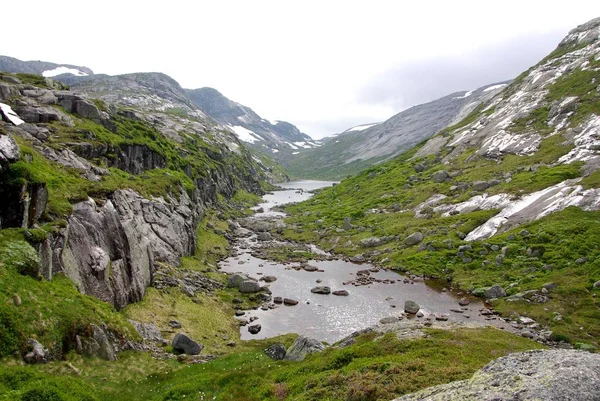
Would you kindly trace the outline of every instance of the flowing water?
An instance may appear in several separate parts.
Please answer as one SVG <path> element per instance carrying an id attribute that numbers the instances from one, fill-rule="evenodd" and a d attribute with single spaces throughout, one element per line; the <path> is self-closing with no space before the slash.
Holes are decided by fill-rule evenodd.
<path id="1" fill-rule="evenodd" d="M 228 258 L 220 263 L 221 270 L 229 273 L 242 272 L 257 278 L 269 275 L 277 277 L 276 281 L 269 284 L 273 295 L 300 301 L 296 306 L 281 305 L 275 309 L 246 311 L 244 318 L 259 317 L 253 324 L 261 323 L 261 332 L 252 336 L 245 327 L 241 327 L 242 339 L 268 338 L 287 333 L 297 333 L 331 343 L 341 339 L 355 331 L 377 324 L 381 318 L 397 316 L 403 312 L 404 302 L 409 299 L 417 302 L 424 314 L 447 314 L 450 321 L 480 322 L 491 323 L 477 312 L 483 307 L 482 301 L 472 300 L 462 313 L 454 312 L 450 309 L 460 310 L 457 296 L 448 292 L 442 292 L 427 286 L 424 282 L 404 283 L 405 277 L 391 271 L 381 270 L 370 275 L 389 283 L 374 283 L 365 287 L 342 284 L 355 279 L 358 271 L 373 268 L 368 264 L 356 264 L 342 260 L 320 261 L 309 261 L 310 265 L 318 267 L 322 272 L 310 272 L 292 269 L 291 265 L 256 258 L 250 255 L 250 246 L 258 246 L 251 237 L 239 240 L 236 246 L 237 256 Z M 285 189 L 263 196 L 264 202 L 256 207 L 264 210 L 253 218 L 262 219 L 285 215 L 271 210 L 274 206 L 308 199 L 313 195 L 306 191 L 334 184 L 332 182 L 314 181 L 298 181 L 280 185 Z M 311 293 L 311 288 L 322 285 L 330 287 L 332 291 L 344 289 L 349 292 L 349 296 L 324 295 Z M 322 253 L 319 249 L 313 246 L 314 251 Z"/>

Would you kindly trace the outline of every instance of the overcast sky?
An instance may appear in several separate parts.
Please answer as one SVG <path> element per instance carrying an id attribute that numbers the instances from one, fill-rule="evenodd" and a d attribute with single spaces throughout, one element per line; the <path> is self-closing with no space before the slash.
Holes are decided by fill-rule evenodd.
<path id="1" fill-rule="evenodd" d="M 30 0 L 2 2 L 2 32 L 8 33 L 0 43 L 0 54 L 27 60 L 40 60 L 87 66 L 97 73 L 116 74 L 143 71 L 157 71 L 171 75 L 185 88 L 214 87 L 231 99 L 252 108 L 264 118 L 290 121 L 315 138 L 342 131 L 354 125 L 384 120 L 404 109 L 451 93 L 513 78 L 553 50 L 570 29 L 600 15 L 600 1 L 526 1 L 360 1 L 260 0 L 220 1 L 145 1 L 105 0 L 96 2 Z"/>

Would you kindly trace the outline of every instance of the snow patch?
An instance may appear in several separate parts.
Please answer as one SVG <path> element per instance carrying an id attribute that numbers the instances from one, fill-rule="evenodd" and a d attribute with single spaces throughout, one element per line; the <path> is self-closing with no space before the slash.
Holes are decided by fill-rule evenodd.
<path id="1" fill-rule="evenodd" d="M 299 147 L 304 148 L 310 149 L 312 147 L 309 143 L 302 141 L 298 141 L 300 142 L 294 142 L 295 145 Z"/>
<path id="2" fill-rule="evenodd" d="M 362 131 L 377 125 L 379 124 L 368 124 L 366 125 L 362 125 L 356 126 L 347 130 L 346 132 L 355 131 Z"/>
<path id="3" fill-rule="evenodd" d="M 598 156 L 598 155 L 595 149 L 600 145 L 600 117 L 594 115 L 585 125 L 582 131 L 574 137 L 575 148 L 558 160 L 558 163 L 568 164 L 577 161 L 587 161 L 592 158 Z"/>
<path id="4" fill-rule="evenodd" d="M 293 149 L 297 150 L 299 148 L 293 144 L 292 144 L 288 142 L 285 143 Z"/>
<path id="5" fill-rule="evenodd" d="M 279 120 L 270 120 L 268 121 L 272 124 L 270 125 L 277 125 L 279 122 Z"/>
<path id="6" fill-rule="evenodd" d="M 69 73 L 76 76 L 88 76 L 88 74 L 84 72 L 77 69 L 65 67 L 64 66 L 60 66 L 53 69 L 42 72 L 42 76 L 47 77 L 52 77 L 57 76 L 63 74 L 67 74 Z"/>
<path id="7" fill-rule="evenodd" d="M 486 92 L 494 90 L 501 88 L 505 86 L 507 86 L 507 84 L 496 84 L 498 85 L 493 85 L 484 89 L 483 92 Z"/>
<path id="8" fill-rule="evenodd" d="M 0 109 L 2 113 L 3 114 L 4 114 L 9 121 L 16 126 L 23 124 L 24 122 L 12 109 L 9 105 L 2 103 L 0 103 Z"/>
<path id="9" fill-rule="evenodd" d="M 272 151 L 271 149 L 272 153 L 277 153 L 280 151 L 277 149 L 272 149 Z"/>
<path id="10" fill-rule="evenodd" d="M 227 126 L 231 129 L 232 129 L 239 139 L 245 142 L 249 143 L 253 143 L 260 140 L 262 139 L 256 135 L 254 132 L 245 128 L 241 126 Z"/>
<path id="11" fill-rule="evenodd" d="M 292 152 L 292 155 L 296 155 L 300 153 L 301 152 Z"/>
<path id="12" fill-rule="evenodd" d="M 453 100 L 456 99 L 463 99 L 468 97 L 472 95 L 473 91 L 473 90 L 466 92 L 464 95 L 452 98 Z"/>

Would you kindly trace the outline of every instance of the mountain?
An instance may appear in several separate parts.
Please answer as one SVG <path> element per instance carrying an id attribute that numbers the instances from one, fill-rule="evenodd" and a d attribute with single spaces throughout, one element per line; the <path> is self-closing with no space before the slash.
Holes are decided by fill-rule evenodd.
<path id="1" fill-rule="evenodd" d="M 23 61 L 7 56 L 0 56 L 0 71 L 3 71 L 13 73 L 26 73 L 40 75 L 47 77 L 52 77 L 65 74 L 79 76 L 93 75 L 93 71 L 89 68 L 67 64 L 57 64 L 49 62 L 39 61 Z"/>
<path id="2" fill-rule="evenodd" d="M 251 109 L 229 99 L 213 88 L 205 88 L 185 90 L 194 104 L 210 117 L 232 130 L 240 139 L 254 148 L 265 152 L 282 161 L 287 161 L 290 155 L 300 153 L 307 149 L 317 148 L 321 144 L 303 133 L 293 124 L 283 121 L 269 121 L 262 118 Z"/>
<path id="3" fill-rule="evenodd" d="M 459 122 L 446 120 L 439 125 L 453 124 L 399 156 L 371 167 L 331 188 L 324 189 L 308 201 L 286 208 L 293 216 L 285 222 L 292 227 L 286 234 L 287 240 L 308 241 L 352 260 L 370 262 L 414 276 L 440 279 L 436 284 L 461 293 L 486 298 L 499 315 L 525 336 L 570 342 L 575 347 L 594 349 L 600 346 L 600 247 L 597 242 L 600 235 L 600 56 L 600 21 L 599 17 L 572 30 L 552 53 L 481 103 Z M 372 128 L 381 131 L 383 125 Z"/>
<path id="4" fill-rule="evenodd" d="M 490 85 L 471 91 L 454 93 L 430 102 L 412 107 L 397 114 L 382 123 L 360 125 L 323 140 L 323 146 L 295 156 L 289 164 L 289 171 L 294 176 L 306 178 L 317 178 L 338 179 L 400 154 L 433 135 L 443 128 L 454 124 L 461 120 L 482 103 L 488 100 L 509 84 L 508 82 Z"/>

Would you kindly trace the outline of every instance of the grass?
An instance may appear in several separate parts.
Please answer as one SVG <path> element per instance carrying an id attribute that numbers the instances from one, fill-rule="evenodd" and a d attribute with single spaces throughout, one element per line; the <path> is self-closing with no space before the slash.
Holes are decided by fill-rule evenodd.
<path id="1" fill-rule="evenodd" d="M 359 337 L 356 343 L 343 349 L 330 348 L 322 353 L 310 356 L 302 362 L 272 361 L 261 351 L 277 341 L 289 346 L 294 337 L 286 336 L 273 339 L 248 342 L 247 350 L 220 358 L 209 363 L 197 365 L 184 365 L 171 361 L 155 361 L 142 354 L 132 352 L 121 354 L 120 360 L 114 363 L 71 356 L 68 361 L 51 363 L 40 367 L 7 367 L 0 376 L 0 397 L 7 399 L 25 399 L 21 396 L 28 391 L 39 390 L 51 380 L 56 384 L 47 387 L 54 389 L 66 399 L 69 394 L 86 395 L 85 390 L 92 391 L 97 399 L 127 400 L 132 399 L 165 400 L 336 400 L 388 400 L 429 386 L 467 378 L 491 360 L 508 353 L 542 347 L 532 341 L 491 328 L 451 330 L 428 330 L 425 338 L 399 340 L 392 333 L 376 339 L 372 333 Z"/>

